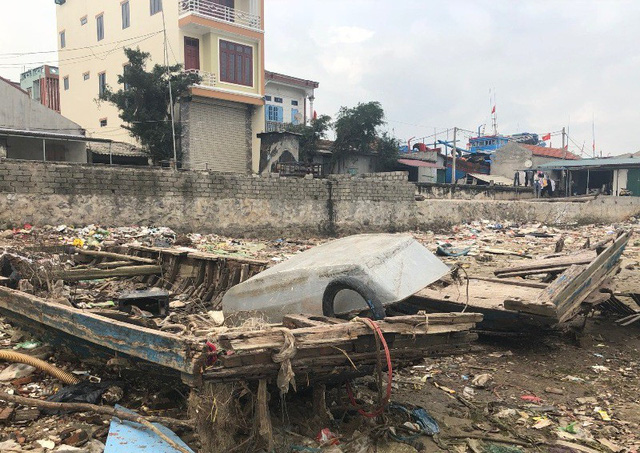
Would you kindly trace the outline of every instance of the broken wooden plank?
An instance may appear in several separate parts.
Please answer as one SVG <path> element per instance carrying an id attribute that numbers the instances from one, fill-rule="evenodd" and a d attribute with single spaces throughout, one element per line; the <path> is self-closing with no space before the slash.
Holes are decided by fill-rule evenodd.
<path id="1" fill-rule="evenodd" d="M 552 303 L 556 308 L 558 322 L 566 322 L 577 314 L 583 301 L 602 284 L 602 282 L 618 270 L 618 263 L 631 235 L 631 231 L 623 234 L 610 246 L 596 257 L 587 265 L 572 265 L 552 283 L 546 288 L 542 290 L 538 298 L 532 303 L 527 306 L 521 305 L 518 309 L 531 313 L 536 313 L 540 306 L 547 306 Z M 512 307 L 515 304 L 505 304 L 505 308 Z"/>
<path id="2" fill-rule="evenodd" d="M 161 266 L 155 265 L 138 265 L 136 266 L 127 266 L 114 269 L 87 269 L 73 270 L 75 269 L 58 271 L 53 273 L 53 279 L 60 279 L 71 282 L 73 281 L 102 279 L 116 277 L 129 277 L 161 274 L 162 270 Z"/>
<path id="3" fill-rule="evenodd" d="M 7 318 L 20 324 L 31 322 L 41 325 L 51 334 L 67 334 L 80 340 L 168 368 L 180 371 L 188 375 L 195 374 L 200 367 L 198 363 L 204 352 L 205 345 L 199 342 L 168 333 L 137 326 L 104 317 L 78 309 L 51 302 L 29 294 L 0 286 L 0 313 Z"/>
<path id="4" fill-rule="evenodd" d="M 597 255 L 595 251 L 589 251 L 572 255 L 568 255 L 560 257 L 541 259 L 536 260 L 523 265 L 519 265 L 496 269 L 493 273 L 497 276 L 501 276 L 503 274 L 512 274 L 523 271 L 541 271 L 556 268 L 567 268 L 572 265 L 579 264 L 589 264 Z M 540 273 L 547 273 L 546 272 L 538 272 Z"/>
<path id="5" fill-rule="evenodd" d="M 497 283 L 511 285 L 521 287 L 528 287 L 533 288 L 542 289 L 546 288 L 549 284 L 532 281 L 521 279 L 495 278 L 479 277 L 473 277 L 474 280 L 485 281 L 493 283 Z"/>
<path id="6" fill-rule="evenodd" d="M 310 319 L 308 316 L 303 315 L 291 314 L 283 317 L 283 325 L 288 328 L 298 328 L 311 327 L 326 326 L 327 323 L 320 321 Z"/>
<path id="7" fill-rule="evenodd" d="M 108 261 L 106 262 L 100 263 L 95 265 L 96 268 L 101 269 L 111 269 L 128 266 L 132 266 L 136 265 L 136 263 L 132 261 Z"/>
<path id="8" fill-rule="evenodd" d="M 504 278 L 523 277 L 537 275 L 548 274 L 552 274 L 556 275 L 565 271 L 571 266 L 559 266 L 550 268 L 538 269 L 522 270 L 510 272 L 507 272 L 497 275 L 498 278 Z"/>
<path id="9" fill-rule="evenodd" d="M 290 330 L 296 341 L 296 347 L 300 349 L 334 344 L 340 342 L 351 341 L 361 336 L 374 334 L 370 328 L 361 323 L 350 323 L 295 329 Z M 230 333 L 219 334 L 217 340 L 224 348 L 238 352 L 262 349 L 278 349 L 282 347 L 284 342 L 283 333 L 278 330 L 259 331 Z M 425 334 L 435 334 L 464 331 L 472 329 L 476 323 L 468 323 L 445 325 L 427 325 L 419 326 L 400 323 L 395 324 L 378 322 L 383 334 L 402 334 L 406 335 Z"/>
<path id="10" fill-rule="evenodd" d="M 157 264 L 157 261 L 152 259 L 131 255 L 100 251 L 75 248 L 71 248 L 72 253 L 76 253 L 81 254 L 87 256 L 104 258 L 108 258 L 121 261 L 133 261 L 146 264 Z"/>

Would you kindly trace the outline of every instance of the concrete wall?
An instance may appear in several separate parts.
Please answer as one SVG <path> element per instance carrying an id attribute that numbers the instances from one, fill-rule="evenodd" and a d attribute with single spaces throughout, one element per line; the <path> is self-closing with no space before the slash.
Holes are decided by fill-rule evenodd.
<path id="1" fill-rule="evenodd" d="M 520 146 L 516 143 L 510 143 L 496 150 L 492 157 L 491 172 L 492 175 L 502 176 L 512 180 L 516 171 L 520 171 L 525 169 L 525 162 L 529 159 L 532 163 L 532 168 L 536 168 L 538 165 L 557 160 L 552 158 L 539 156 L 534 156 L 530 150 Z M 523 180 L 520 184 L 524 184 Z"/>
<path id="2" fill-rule="evenodd" d="M 451 199 L 482 200 L 515 200 L 530 199 L 536 197 L 532 189 L 523 187 L 478 185 L 459 185 L 432 183 L 422 183 L 417 185 L 417 193 L 423 196 L 427 199 Z"/>
<path id="3" fill-rule="evenodd" d="M 407 181 L 407 173 L 397 172 L 356 176 L 335 175 L 326 180 L 251 176 L 195 171 L 182 172 L 142 167 L 113 167 L 97 165 L 0 160 L 0 228 L 6 228 L 29 223 L 37 225 L 51 224 L 84 225 L 96 223 L 106 226 L 129 225 L 161 225 L 185 232 L 217 233 L 235 236 L 288 237 L 305 237 L 323 235 L 344 235 L 360 232 L 406 231 L 418 228 L 426 230 L 448 229 L 455 224 L 484 219 L 507 222 L 541 222 L 552 225 L 613 223 L 640 214 L 640 197 L 601 197 L 586 203 L 437 199 L 414 201 L 415 186 Z"/>
<path id="4" fill-rule="evenodd" d="M 417 227 L 421 229 L 441 229 L 446 230 L 457 224 L 483 219 L 514 223 L 538 222 L 550 225 L 591 224 L 607 224 L 624 221 L 630 217 L 640 215 L 640 200 L 636 197 L 600 197 L 595 200 L 581 203 L 573 202 L 496 201 L 488 200 L 483 201 L 469 200 L 428 200 L 417 202 Z"/>
<path id="5" fill-rule="evenodd" d="M 0 226 L 14 226 L 28 222 L 36 225 L 51 224 L 84 225 L 94 223 L 105 225 L 164 225 L 180 231 L 212 232 L 237 236 L 258 236 L 270 237 L 345 234 L 361 231 L 391 231 L 411 229 L 414 218 L 414 186 L 406 181 L 406 173 L 373 174 L 355 178 L 340 176 L 325 180 L 250 176 L 193 171 L 179 172 L 151 168 L 115 167 L 96 165 L 62 164 L 5 160 L 0 162 Z"/>

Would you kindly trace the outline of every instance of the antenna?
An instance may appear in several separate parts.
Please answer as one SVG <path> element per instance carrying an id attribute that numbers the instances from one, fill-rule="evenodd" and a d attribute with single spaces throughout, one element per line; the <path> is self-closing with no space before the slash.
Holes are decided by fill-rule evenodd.
<path id="1" fill-rule="evenodd" d="M 496 98 L 495 87 L 493 90 L 493 103 L 491 112 L 492 114 L 493 135 L 498 135 L 497 113 L 496 104 Z"/>
<path id="2" fill-rule="evenodd" d="M 592 114 L 592 154 L 595 159 L 596 155 L 596 150 L 595 131 L 595 116 L 593 112 Z"/>

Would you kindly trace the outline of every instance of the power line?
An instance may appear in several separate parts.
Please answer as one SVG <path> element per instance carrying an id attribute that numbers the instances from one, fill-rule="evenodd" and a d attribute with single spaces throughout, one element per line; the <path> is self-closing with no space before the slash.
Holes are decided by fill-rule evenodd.
<path id="1" fill-rule="evenodd" d="M 84 50 L 113 45 L 119 44 L 125 42 L 134 40 L 140 38 L 152 36 L 162 33 L 162 30 L 158 30 L 160 31 L 153 32 L 143 35 L 141 35 L 113 42 L 98 44 L 90 46 L 79 47 L 75 48 L 65 48 L 53 50 L 30 52 L 0 53 L 0 58 L 7 57 L 18 57 L 22 56 L 43 54 L 50 53 L 70 52 L 80 50 Z"/>
<path id="2" fill-rule="evenodd" d="M 0 63 L 0 67 L 11 68 L 25 66 L 34 66 L 46 64 L 60 63 L 67 62 L 78 63 L 91 60 L 91 59 L 96 58 L 103 60 L 115 51 L 125 48 L 132 44 L 137 44 L 145 41 L 163 32 L 162 31 L 147 35 L 132 43 L 97 53 L 92 52 L 91 55 L 85 55 L 57 60 L 38 61 L 17 63 Z M 104 54 L 104 58 L 100 57 Z"/>

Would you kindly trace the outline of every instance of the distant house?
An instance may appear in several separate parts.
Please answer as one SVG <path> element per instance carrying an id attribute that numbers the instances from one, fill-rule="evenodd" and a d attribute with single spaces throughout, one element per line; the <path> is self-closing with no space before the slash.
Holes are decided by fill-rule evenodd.
<path id="1" fill-rule="evenodd" d="M 409 181 L 419 183 L 444 183 L 446 175 L 446 158 L 439 153 L 437 149 L 420 151 L 403 154 L 397 161 L 396 170 L 408 171 L 409 175 Z M 416 146 L 414 146 L 413 150 L 416 150 Z"/>
<path id="2" fill-rule="evenodd" d="M 597 192 L 608 195 L 621 196 L 640 196 L 640 156 L 629 155 L 632 157 L 618 157 L 572 160 L 557 160 L 539 165 L 535 168 L 546 173 L 550 173 L 554 179 L 558 181 L 558 186 L 561 192 L 572 195 L 582 195 Z"/>
<path id="3" fill-rule="evenodd" d="M 30 97 L 45 106 L 60 113 L 59 69 L 54 66 L 45 65 L 23 72 L 20 77 L 20 87 L 29 93 Z"/>
<path id="4" fill-rule="evenodd" d="M 91 141 L 108 143 L 112 140 L 90 138 L 85 136 L 85 131 L 77 124 L 29 97 L 28 93 L 5 79 L 0 78 L 0 137 L 0 158 L 54 161 L 81 162 L 87 163 L 86 143 Z"/>
<path id="5" fill-rule="evenodd" d="M 319 86 L 318 82 L 299 78 L 269 71 L 265 71 L 265 104 L 266 132 L 274 132 L 284 130 L 286 124 L 307 124 L 314 114 L 313 105 L 315 98 L 315 91 Z"/>
<path id="6" fill-rule="evenodd" d="M 578 160 L 580 157 L 564 149 L 544 147 L 513 142 L 509 142 L 508 144 L 496 150 L 492 156 L 491 167 L 490 174 L 507 178 L 513 181 L 515 172 L 534 168 L 542 164 L 559 160 Z"/>

